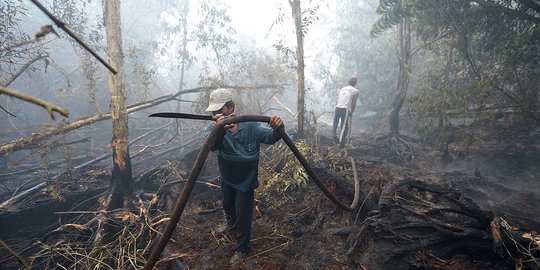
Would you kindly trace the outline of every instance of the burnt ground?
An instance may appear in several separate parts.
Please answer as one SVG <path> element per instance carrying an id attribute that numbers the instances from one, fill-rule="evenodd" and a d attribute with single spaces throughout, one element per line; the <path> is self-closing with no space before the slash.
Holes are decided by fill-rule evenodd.
<path id="1" fill-rule="evenodd" d="M 194 194 L 174 236 L 174 249 L 178 250 L 186 267 L 190 269 L 421 269 L 515 269 L 515 262 L 498 256 L 488 248 L 466 247 L 478 240 L 459 239 L 463 244 L 450 251 L 439 253 L 440 257 L 434 255 L 440 248 L 435 245 L 420 245 L 416 253 L 400 256 L 393 261 L 371 253 L 384 252 L 384 247 L 364 248 L 354 247 L 354 235 L 364 223 L 359 217 L 338 208 L 311 182 L 289 170 L 276 172 L 276 164 L 282 156 L 283 145 L 266 149 L 262 160 L 270 165 L 261 167 L 261 185 L 257 190 L 257 201 L 253 227 L 253 250 L 249 258 L 240 265 L 231 266 L 227 263 L 234 251 L 234 239 L 216 236 L 213 230 L 224 222 L 222 211 L 208 211 L 219 207 L 219 188 L 209 188 Z M 516 160 L 518 153 L 498 152 L 494 149 L 489 156 L 484 151 L 452 152 L 452 161 L 445 160 L 441 153 L 422 143 L 409 140 L 405 143 L 413 148 L 413 159 L 408 153 L 403 155 L 403 159 L 395 159 L 395 155 L 389 154 L 382 145 L 386 139 L 373 137 L 362 141 L 353 139 L 348 155 L 354 158 L 365 195 L 374 197 L 377 192 L 372 190 L 406 178 L 432 183 L 461 191 L 464 197 L 470 199 L 481 209 L 490 209 L 488 201 L 495 202 L 497 209 L 516 226 L 522 226 L 529 230 L 538 231 L 540 219 L 539 203 L 538 164 L 539 151 L 522 153 L 521 163 Z M 335 144 L 322 135 L 318 144 L 308 143 L 300 144 L 309 157 L 341 175 L 340 181 L 352 182 L 352 169 Z M 352 201 L 352 194 L 350 190 L 340 198 L 348 204 Z M 425 230 L 426 237 L 431 229 L 425 228 L 418 231 Z M 539 267 L 533 264 L 521 267 Z M 209 168 L 208 172 L 215 172 L 215 168 Z"/>
<path id="2" fill-rule="evenodd" d="M 175 249 L 184 254 L 183 261 L 189 269 L 350 269 L 352 265 L 348 262 L 346 244 L 347 234 L 354 223 L 350 213 L 340 210 L 329 200 L 322 193 L 311 181 L 299 175 L 297 179 L 292 175 L 287 179 L 275 171 L 275 166 L 261 166 L 260 186 L 257 190 L 252 239 L 252 251 L 246 261 L 236 266 L 230 266 L 228 261 L 234 252 L 234 237 L 217 237 L 214 230 L 224 222 L 223 211 L 211 211 L 220 208 L 218 188 L 196 189 L 174 235 Z M 366 170 L 378 170 L 371 165 L 366 164 Z M 348 205 L 352 197 L 343 199 Z M 208 171 L 217 170 L 209 165 Z M 280 144 L 275 149 L 285 149 Z M 272 160 L 266 160 L 272 165 Z M 278 151 L 273 149 L 266 152 Z"/>
<path id="3" fill-rule="evenodd" d="M 215 229 L 225 221 L 220 205 L 217 169 L 213 155 L 208 159 L 164 255 L 158 267 L 162 269 L 517 269 L 538 269 L 539 237 L 526 249 L 532 256 L 524 256 L 525 251 L 505 246 L 507 252 L 496 252 L 490 237 L 490 220 L 500 217 L 518 231 L 531 232 L 535 237 L 540 229 L 539 192 L 540 150 L 535 146 L 526 150 L 502 148 L 491 145 L 477 148 L 457 146 L 450 149 L 450 159 L 443 157 L 443 153 L 423 142 L 407 137 L 397 139 L 358 133 L 347 152 L 343 152 L 323 134 L 314 141 L 297 141 L 298 148 L 327 179 L 327 186 L 348 205 L 352 200 L 353 172 L 347 155 L 354 159 L 362 190 L 361 211 L 347 212 L 335 206 L 303 172 L 282 143 L 266 148 L 262 152 L 259 187 L 256 191 L 256 206 L 253 225 L 252 251 L 247 259 L 238 265 L 231 266 L 228 261 L 234 252 L 234 238 L 216 236 Z M 59 193 L 64 192 L 63 200 L 51 200 L 51 192 L 37 196 L 30 203 L 31 207 L 17 214 L 1 216 L 2 238 L 24 257 L 32 259 L 33 269 L 59 269 L 58 265 L 74 269 L 85 269 L 66 256 L 55 257 L 51 248 L 65 243 L 67 238 L 83 242 L 92 238 L 95 232 L 87 233 L 83 227 L 58 234 L 50 233 L 61 224 L 90 224 L 88 214 L 71 217 L 82 211 L 96 212 L 98 196 L 110 177 L 107 170 L 94 169 L 93 173 L 81 174 L 79 180 L 92 183 L 90 190 L 77 190 L 76 183 L 70 183 L 70 193 L 58 186 Z M 178 159 L 170 160 L 157 167 L 141 169 L 136 173 L 141 195 L 156 191 L 160 183 L 186 179 L 198 149 Z M 182 186 L 181 180 L 162 201 L 165 216 L 170 212 Z M 7 269 L 17 269 L 18 265 L 3 249 L 1 266 Z M 138 268 L 145 264 L 140 257 L 120 268 Z M 141 247 L 141 258 L 151 249 Z M 443 209 L 453 209 L 450 216 Z M 135 218 L 142 221 L 143 214 Z M 65 211 L 73 214 L 57 214 Z"/>

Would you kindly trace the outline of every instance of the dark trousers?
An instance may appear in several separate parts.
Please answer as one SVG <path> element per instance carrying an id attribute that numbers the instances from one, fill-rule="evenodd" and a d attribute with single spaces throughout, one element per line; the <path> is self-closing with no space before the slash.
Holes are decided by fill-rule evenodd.
<path id="1" fill-rule="evenodd" d="M 252 225 L 252 218 L 254 203 L 254 190 L 243 192 L 237 190 L 221 182 L 221 188 L 222 202 L 227 221 L 227 226 L 231 227 L 236 225 L 237 229 L 236 251 L 241 252 L 248 252 L 252 249 L 250 244 Z"/>
<path id="2" fill-rule="evenodd" d="M 346 143 L 346 139 L 348 130 L 348 120 L 347 109 L 345 108 L 340 108 L 336 107 L 335 110 L 335 115 L 333 123 L 333 134 L 334 138 L 338 138 L 339 141 L 341 146 L 342 146 Z M 339 124 L 340 124 L 339 134 L 336 135 L 336 131 Z"/>

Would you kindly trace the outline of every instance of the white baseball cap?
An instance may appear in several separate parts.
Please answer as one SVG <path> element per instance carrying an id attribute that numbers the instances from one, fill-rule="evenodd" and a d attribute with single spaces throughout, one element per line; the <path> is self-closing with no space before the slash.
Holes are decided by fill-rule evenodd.
<path id="1" fill-rule="evenodd" d="M 211 93 L 209 97 L 209 105 L 206 110 L 207 112 L 210 111 L 217 111 L 221 109 L 227 102 L 232 101 L 232 95 L 230 91 L 224 88 L 220 88 L 211 92 Z"/>

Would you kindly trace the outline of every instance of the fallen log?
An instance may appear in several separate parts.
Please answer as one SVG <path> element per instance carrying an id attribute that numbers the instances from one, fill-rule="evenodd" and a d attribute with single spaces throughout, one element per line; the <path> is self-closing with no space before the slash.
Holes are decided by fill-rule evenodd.
<path id="1" fill-rule="evenodd" d="M 32 134 L 32 135 L 7 143 L 0 145 L 0 155 L 6 155 L 14 151 L 20 150 L 45 140 L 53 136 L 71 131 L 100 121 L 111 119 L 111 114 L 109 111 L 108 113 L 89 116 L 77 119 L 70 122 L 58 124 L 56 128 L 47 130 L 43 130 Z M 153 100 L 137 103 L 127 107 L 127 114 L 142 110 L 174 99 L 181 94 L 198 92 L 211 89 L 210 87 L 199 87 L 197 88 L 180 91 L 174 94 L 159 97 Z"/>
<path id="2" fill-rule="evenodd" d="M 101 155 L 91 160 L 79 165 L 74 167 L 73 169 L 75 170 L 79 170 L 83 168 L 108 158 L 112 158 L 112 154 L 108 152 L 106 153 Z M 144 138 L 145 138 L 149 135 L 169 126 L 171 124 L 166 124 L 168 125 L 165 125 L 147 132 L 130 141 L 129 144 L 131 146 L 138 141 L 139 141 Z M 132 156 L 132 158 L 136 156 L 138 154 L 136 154 Z"/>
<path id="3" fill-rule="evenodd" d="M 12 172 L 8 172 L 0 174 L 0 176 L 9 176 L 22 175 L 32 173 L 45 168 L 42 167 L 44 166 L 33 166 L 35 167 L 20 170 Z M 49 169 L 53 168 L 61 164 L 67 162 L 65 161 L 67 160 L 64 159 L 60 160 L 52 161 L 47 164 L 48 168 Z M 83 155 L 85 156 L 80 156 L 74 157 L 69 160 L 73 161 L 78 161 L 83 159 L 88 158 L 88 155 Z"/>
<path id="4" fill-rule="evenodd" d="M 39 184 L 18 194 L 18 195 L 14 196 L 6 201 L 0 204 L 0 210 L 9 211 L 13 211 L 13 205 L 17 202 L 30 196 L 38 192 L 42 189 L 47 185 L 47 182 L 43 182 Z"/>

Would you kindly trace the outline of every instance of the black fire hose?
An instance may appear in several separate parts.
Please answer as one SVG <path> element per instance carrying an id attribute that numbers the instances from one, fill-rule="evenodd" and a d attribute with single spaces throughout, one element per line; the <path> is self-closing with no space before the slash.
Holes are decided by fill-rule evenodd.
<path id="1" fill-rule="evenodd" d="M 203 145 L 192 167 L 190 174 L 178 199 L 170 219 L 165 228 L 160 239 L 152 251 L 143 269 L 148 270 L 152 269 L 161 255 L 169 240 L 181 216 L 198 177 L 204 163 L 217 137 L 223 129 L 224 126 L 229 124 L 252 121 L 269 123 L 270 117 L 266 116 L 252 115 L 243 115 L 241 116 L 231 116 L 216 124 Z M 328 190 L 307 162 L 290 138 L 285 132 L 282 125 L 277 131 L 298 160 L 306 170 L 308 174 L 327 197 L 339 207 L 346 211 L 351 211 L 356 208 L 359 202 L 360 192 L 360 186 L 359 181 L 355 177 L 355 193 L 353 201 L 349 207 L 342 202 L 332 193 Z M 183 118 L 187 119 L 210 120 L 214 120 L 212 116 L 208 115 L 198 115 L 179 113 L 158 113 L 150 115 L 150 117 Z"/>

